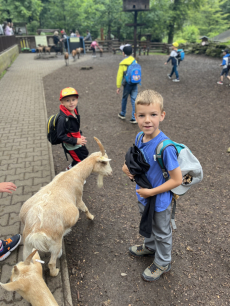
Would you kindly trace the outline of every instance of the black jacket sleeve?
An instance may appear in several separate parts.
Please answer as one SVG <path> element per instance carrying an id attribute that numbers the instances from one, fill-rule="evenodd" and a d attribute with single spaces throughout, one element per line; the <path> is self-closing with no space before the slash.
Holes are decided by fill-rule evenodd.
<path id="1" fill-rule="evenodd" d="M 67 134 L 68 133 L 67 128 L 66 118 L 63 116 L 59 116 L 58 122 L 57 125 L 57 135 L 58 139 L 62 141 L 63 142 L 73 145 L 76 145 L 77 143 L 77 138 L 72 137 L 68 137 Z"/>

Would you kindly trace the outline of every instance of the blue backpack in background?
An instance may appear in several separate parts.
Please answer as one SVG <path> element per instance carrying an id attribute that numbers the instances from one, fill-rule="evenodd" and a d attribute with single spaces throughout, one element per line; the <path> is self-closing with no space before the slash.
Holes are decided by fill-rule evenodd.
<path id="1" fill-rule="evenodd" d="M 178 53 L 177 57 L 179 61 L 179 62 L 184 60 L 185 54 L 184 50 L 182 49 L 178 49 L 177 52 Z"/>
<path id="2" fill-rule="evenodd" d="M 134 60 L 128 67 L 126 72 L 125 79 L 128 84 L 140 84 L 141 82 L 141 66 Z"/>

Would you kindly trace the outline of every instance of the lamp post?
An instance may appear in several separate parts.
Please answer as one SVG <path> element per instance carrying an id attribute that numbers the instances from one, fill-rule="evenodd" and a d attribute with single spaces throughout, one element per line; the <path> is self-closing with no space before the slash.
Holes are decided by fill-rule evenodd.
<path id="1" fill-rule="evenodd" d="M 137 17 L 138 11 L 148 11 L 149 9 L 149 0 L 123 0 L 123 11 L 129 12 L 134 11 L 134 23 L 129 23 L 125 25 L 128 26 L 133 26 L 134 28 L 134 57 L 136 57 L 137 38 L 137 26 L 142 26 L 146 24 L 144 23 L 137 23 Z"/>

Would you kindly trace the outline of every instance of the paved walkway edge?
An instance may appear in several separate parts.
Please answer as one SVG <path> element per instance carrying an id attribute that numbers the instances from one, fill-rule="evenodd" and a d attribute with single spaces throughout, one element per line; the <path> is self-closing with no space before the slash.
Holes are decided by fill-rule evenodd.
<path id="1" fill-rule="evenodd" d="M 66 256 L 66 253 L 64 241 L 63 239 L 62 250 L 62 255 L 60 259 L 60 268 L 62 277 L 62 281 L 64 300 L 65 306 L 73 306 L 69 278 L 68 268 Z M 50 163 L 51 173 L 53 179 L 55 175 L 54 164 L 53 160 L 52 149 L 51 144 L 47 141 L 48 143 L 48 147 Z M 46 121 L 46 123 L 48 119 L 47 115 L 47 111 L 45 99 L 44 87 L 42 86 L 43 93 L 43 97 L 44 109 Z"/>

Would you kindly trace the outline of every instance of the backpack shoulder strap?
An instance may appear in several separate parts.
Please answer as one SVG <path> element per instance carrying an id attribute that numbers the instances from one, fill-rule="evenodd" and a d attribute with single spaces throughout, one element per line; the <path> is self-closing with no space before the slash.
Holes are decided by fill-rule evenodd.
<path id="1" fill-rule="evenodd" d="M 179 153 L 178 152 L 177 148 L 175 144 L 172 140 L 168 139 L 164 139 L 166 140 L 162 140 L 157 146 L 156 151 L 156 159 L 162 171 L 164 177 L 167 182 L 168 178 L 168 174 L 166 168 L 164 164 L 163 157 L 163 153 L 165 149 L 169 146 L 174 146 L 176 150 L 178 156 Z"/>
<path id="2" fill-rule="evenodd" d="M 63 116 L 61 112 L 60 111 L 57 115 L 59 116 L 57 117 L 63 117 L 65 120 L 65 128 L 66 128 L 69 133 L 70 131 L 70 126 L 71 126 L 70 122 L 69 117 L 68 117 L 64 115 Z"/>
<path id="3" fill-rule="evenodd" d="M 137 145 L 141 137 L 144 133 L 142 132 L 140 132 L 137 139 Z"/>

